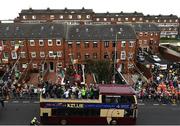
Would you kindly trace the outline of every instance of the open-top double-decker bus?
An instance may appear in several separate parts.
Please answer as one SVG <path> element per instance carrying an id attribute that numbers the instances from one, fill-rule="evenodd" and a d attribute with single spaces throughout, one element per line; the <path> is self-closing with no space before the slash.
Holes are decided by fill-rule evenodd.
<path id="1" fill-rule="evenodd" d="M 103 84 L 99 84 L 98 88 L 99 90 L 99 95 L 98 99 L 78 99 L 52 98 L 45 98 L 41 97 L 40 100 L 40 114 L 41 124 L 47 124 L 45 125 L 56 124 L 64 124 L 62 125 L 69 124 L 95 124 L 99 125 L 106 124 L 134 124 L 136 123 L 137 113 L 137 101 L 134 89 L 130 86 L 129 85 Z"/>

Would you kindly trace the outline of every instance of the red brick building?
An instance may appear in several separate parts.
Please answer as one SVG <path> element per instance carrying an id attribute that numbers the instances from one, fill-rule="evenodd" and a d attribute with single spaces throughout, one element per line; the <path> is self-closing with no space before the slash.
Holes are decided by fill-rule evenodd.
<path id="1" fill-rule="evenodd" d="M 160 36 L 160 30 L 155 24 L 151 23 L 141 23 L 137 24 L 138 23 L 134 24 L 133 25 L 134 29 L 135 29 L 137 36 L 137 41 L 136 48 L 138 49 L 142 49 L 144 51 L 151 51 L 151 53 L 158 53 L 159 44 Z"/>
<path id="2" fill-rule="evenodd" d="M 121 67 L 123 72 L 127 72 L 128 66 L 132 66 L 134 62 L 136 45 L 136 35 L 134 29 L 129 25 L 122 24 L 120 25 L 67 25 L 50 23 L 36 24 L 14 23 L 16 24 L 0 24 L 0 42 L 2 46 L 1 56 L 2 62 L 6 60 L 6 63 L 13 64 L 18 61 L 17 65 L 18 69 L 27 68 L 24 66 L 30 66 L 29 70 L 38 70 L 41 65 L 43 70 L 47 70 L 50 72 L 55 72 L 58 64 L 65 66 L 70 63 L 71 57 L 75 60 L 78 60 L 78 63 L 83 63 L 87 59 L 113 59 L 114 55 L 115 43 L 117 48 L 117 62 Z"/>

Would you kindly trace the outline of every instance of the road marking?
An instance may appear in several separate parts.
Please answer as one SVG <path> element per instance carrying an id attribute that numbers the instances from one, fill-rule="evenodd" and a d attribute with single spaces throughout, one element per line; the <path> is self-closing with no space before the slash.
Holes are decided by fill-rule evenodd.
<path id="1" fill-rule="evenodd" d="M 4 103 L 8 103 L 10 101 L 4 101 Z"/>
<path id="2" fill-rule="evenodd" d="M 23 101 L 23 103 L 30 103 L 30 101 Z"/>
<path id="3" fill-rule="evenodd" d="M 163 104 L 161 105 L 166 106 L 168 104 Z"/>
<path id="4" fill-rule="evenodd" d="M 173 106 L 177 106 L 177 104 L 170 104 Z"/>
<path id="5" fill-rule="evenodd" d="M 154 106 L 158 106 L 160 104 L 153 104 Z"/>
<path id="6" fill-rule="evenodd" d="M 142 106 L 146 104 L 142 103 L 138 103 L 138 105 L 142 105 Z"/>
<path id="7" fill-rule="evenodd" d="M 39 104 L 37 103 L 41 103 L 38 101 L 34 101 L 34 103 Z"/>
<path id="8" fill-rule="evenodd" d="M 12 103 L 19 103 L 19 101 L 12 101 Z"/>

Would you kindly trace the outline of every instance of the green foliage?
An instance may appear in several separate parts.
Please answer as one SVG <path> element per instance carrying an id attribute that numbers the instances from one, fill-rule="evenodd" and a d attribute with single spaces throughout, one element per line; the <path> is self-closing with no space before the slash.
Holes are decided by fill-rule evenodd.
<path id="1" fill-rule="evenodd" d="M 113 70 L 112 65 L 110 62 L 111 61 L 103 60 L 97 60 L 99 61 L 91 60 L 87 60 L 86 63 L 85 72 L 88 73 L 94 73 L 96 77 L 97 81 L 97 83 L 101 83 L 103 81 L 106 83 L 110 83 L 112 78 L 112 68 Z"/>

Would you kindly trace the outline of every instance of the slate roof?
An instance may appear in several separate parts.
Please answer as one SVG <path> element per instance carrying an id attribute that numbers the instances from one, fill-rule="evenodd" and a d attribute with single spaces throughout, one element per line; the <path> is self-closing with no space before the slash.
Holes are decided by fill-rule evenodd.
<path id="1" fill-rule="evenodd" d="M 11 23 L 6 23 L 8 24 L 3 23 L 1 24 L 0 25 L 0 38 L 7 38 L 5 39 L 12 38 L 44 38 L 63 38 L 64 36 L 64 25 L 60 24 L 53 24 L 49 23 L 41 24 L 29 24 L 21 23 L 23 24 Z"/>
<path id="2" fill-rule="evenodd" d="M 178 19 L 178 16 L 176 15 L 170 14 L 172 15 L 148 15 L 144 16 L 144 19 Z"/>
<path id="3" fill-rule="evenodd" d="M 29 39 L 33 38 L 34 39 L 36 38 L 41 39 L 41 38 L 45 39 L 50 38 L 48 39 L 58 38 L 60 39 L 64 38 L 67 40 L 110 40 L 115 41 L 117 32 L 121 32 L 122 33 L 118 35 L 118 39 L 125 40 L 134 40 L 136 39 L 136 35 L 134 30 L 131 26 L 126 24 L 112 25 L 71 25 L 61 24 L 51 23 L 31 24 L 27 24 L 23 23 L 21 24 L 13 23 L 9 23 L 5 24 L 4 23 L 0 24 L 0 38 L 5 39 L 9 39 L 13 38 L 14 39 L 25 38 Z"/>
<path id="4" fill-rule="evenodd" d="M 66 9 L 68 8 L 62 9 L 49 9 L 51 8 L 43 9 L 33 9 L 31 8 L 27 9 L 23 9 L 20 14 L 54 14 L 69 13 L 94 13 L 92 9 L 85 9 L 84 7 L 81 9 Z"/>
<path id="5" fill-rule="evenodd" d="M 134 28 L 136 32 L 160 32 L 160 30 L 158 26 L 152 23 L 137 23 L 139 24 L 135 23 L 137 24 L 132 24 L 132 25 Z"/>
<path id="6" fill-rule="evenodd" d="M 110 12 L 104 13 L 95 13 L 94 17 L 96 18 L 99 17 L 137 17 L 138 16 L 143 17 L 144 16 L 143 13 L 136 12 L 136 11 L 133 13 L 125 13 L 121 11 L 120 13 L 108 13 Z"/>
<path id="7" fill-rule="evenodd" d="M 118 34 L 118 39 L 125 40 L 134 40 L 136 39 L 136 35 L 134 30 L 130 25 L 125 24 L 121 24 L 117 25 L 75 25 L 71 26 L 69 25 L 67 33 L 67 40 L 109 40 L 115 41 L 116 40 L 116 36 L 117 32 L 120 32 L 119 36 Z"/>

